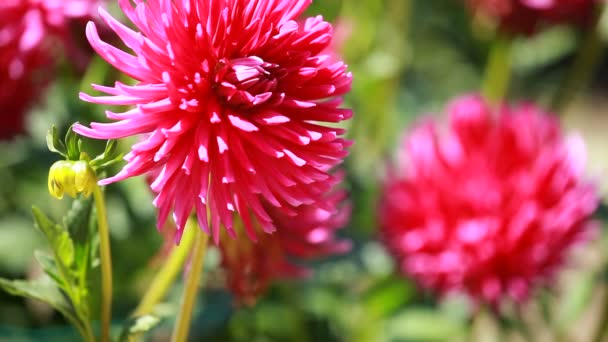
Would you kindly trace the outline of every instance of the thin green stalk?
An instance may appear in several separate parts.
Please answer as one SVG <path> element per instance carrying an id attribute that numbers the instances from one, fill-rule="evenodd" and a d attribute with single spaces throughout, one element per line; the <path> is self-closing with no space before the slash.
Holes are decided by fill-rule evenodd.
<path id="1" fill-rule="evenodd" d="M 605 340 L 608 334 L 608 284 L 604 280 L 602 284 L 604 288 L 605 293 L 604 294 L 605 297 L 603 307 L 600 314 L 599 320 L 599 324 L 591 341 L 594 342 L 601 342 Z"/>
<path id="2" fill-rule="evenodd" d="M 84 340 L 86 342 L 95 342 L 95 337 L 93 333 L 92 329 L 89 323 L 80 321 L 79 319 L 66 317 L 66 318 L 78 331 Z"/>
<path id="3" fill-rule="evenodd" d="M 191 219 L 186 225 L 184 233 L 180 245 L 172 248 L 171 253 L 156 275 L 132 316 L 142 316 L 151 313 L 156 305 L 165 297 L 168 291 L 181 271 L 187 256 L 191 248 L 198 228 L 195 220 Z"/>
<path id="4" fill-rule="evenodd" d="M 101 272 L 102 288 L 101 328 L 101 342 L 109 342 L 110 338 L 110 330 L 112 299 L 112 265 L 110 249 L 109 228 L 108 229 L 107 215 L 104 197 L 100 187 L 96 184 L 93 191 L 97 215 L 100 244 Z"/>
<path id="5" fill-rule="evenodd" d="M 85 322 L 83 330 L 84 330 L 84 332 L 83 337 L 84 337 L 86 342 L 95 342 L 95 337 L 92 329 L 89 323 L 87 322 Z"/>
<path id="6" fill-rule="evenodd" d="M 171 340 L 173 342 L 186 342 L 188 337 L 191 323 L 193 310 L 199 288 L 199 284 L 203 270 L 204 258 L 208 241 L 208 235 L 196 228 L 196 241 L 192 255 L 190 271 L 186 283 L 185 291 L 183 295 L 179 313 L 177 319 L 177 325 L 173 333 Z"/>
<path id="7" fill-rule="evenodd" d="M 592 76 L 593 71 L 602 53 L 602 41 L 599 26 L 600 20 L 605 10 L 598 10 L 595 15 L 593 23 L 586 33 L 580 49 L 579 49 L 574 62 L 563 82 L 560 85 L 553 97 L 551 105 L 552 111 L 559 115 L 564 114 L 569 104 L 574 100 L 577 95 L 589 82 Z"/>
<path id="8" fill-rule="evenodd" d="M 499 103 L 507 96 L 509 85 L 511 78 L 512 66 L 511 49 L 512 41 L 510 37 L 498 35 L 495 39 L 492 45 L 485 71 L 482 86 L 482 93 L 489 102 L 494 103 Z"/>

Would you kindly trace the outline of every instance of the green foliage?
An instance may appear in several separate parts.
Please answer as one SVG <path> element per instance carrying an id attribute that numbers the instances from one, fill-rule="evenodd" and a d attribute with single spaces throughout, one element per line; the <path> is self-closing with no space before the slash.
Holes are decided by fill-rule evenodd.
<path id="1" fill-rule="evenodd" d="M 392 340 L 403 341 L 443 341 L 454 340 L 458 337 L 464 335 L 466 331 L 465 325 L 461 322 L 456 321 L 436 310 L 420 308 L 412 308 L 403 311 L 390 320 L 387 328 Z"/>
<path id="2" fill-rule="evenodd" d="M 70 269 L 74 261 L 74 244 L 66 228 L 61 225 L 53 223 L 50 219 L 41 212 L 38 208 L 34 207 L 32 210 L 34 216 L 36 228 L 40 230 L 46 237 L 55 255 L 55 259 L 64 267 Z"/>
<path id="3" fill-rule="evenodd" d="M 122 160 L 123 154 L 117 151 L 117 140 L 108 140 L 105 148 L 104 152 L 95 158 L 89 163 L 91 167 L 99 173 Z"/>
<path id="4" fill-rule="evenodd" d="M 47 134 L 46 139 L 48 149 L 52 152 L 57 153 L 64 157 L 64 158 L 68 159 L 68 156 L 66 147 L 59 135 L 57 128 L 53 125 Z"/>
<path id="5" fill-rule="evenodd" d="M 94 294 L 91 289 L 89 280 L 96 252 L 93 241 L 95 237 L 90 228 L 92 210 L 91 199 L 81 198 L 74 201 L 73 207 L 63 219 L 63 224 L 54 222 L 35 206 L 32 210 L 36 227 L 46 238 L 52 255 L 39 251 L 35 251 L 35 256 L 45 275 L 40 279 L 29 281 L 0 279 L 0 288 L 13 295 L 36 299 L 45 302 L 62 313 L 66 319 L 76 327 L 84 340 L 92 340 L 92 329 L 90 325 L 90 297 Z"/>
<path id="6" fill-rule="evenodd" d="M 82 160 L 87 160 L 92 168 L 98 173 L 102 172 L 113 165 L 121 161 L 123 156 L 124 155 L 117 150 L 117 142 L 114 140 L 107 140 L 104 152 L 89 161 L 88 155 L 82 151 L 83 140 L 73 131 L 72 127 L 69 128 L 63 140 L 60 137 L 57 128 L 53 125 L 47 134 L 46 139 L 48 149 L 52 152 L 59 154 L 67 160 L 75 161 Z"/>
<path id="7" fill-rule="evenodd" d="M 0 279 L 0 288 L 13 295 L 30 298 L 42 301 L 50 305 L 64 315 L 69 321 L 74 322 L 78 321 L 77 315 L 63 295 L 52 282 L 46 281 L 43 279 L 35 281 L 10 280 L 4 279 Z"/>

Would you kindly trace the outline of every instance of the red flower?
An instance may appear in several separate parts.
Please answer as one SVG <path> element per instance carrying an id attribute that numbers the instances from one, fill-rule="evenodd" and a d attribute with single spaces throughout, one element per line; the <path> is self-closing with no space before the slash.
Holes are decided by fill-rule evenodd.
<path id="1" fill-rule="evenodd" d="M 38 98 L 44 87 L 51 78 L 48 68 L 52 66 L 54 43 L 51 39 L 58 39 L 63 49 L 72 50 L 73 43 L 68 38 L 70 32 L 69 25 L 73 19 L 89 18 L 92 8 L 99 2 L 91 0 L 3 0 L 0 4 L 0 104 L 2 108 L 0 115 L 0 140 L 9 139 L 24 132 L 25 113 Z"/>
<path id="2" fill-rule="evenodd" d="M 279 279 L 298 278 L 308 276 L 310 272 L 304 266 L 294 263 L 347 252 L 350 248 L 350 243 L 345 240 L 337 240 L 335 234 L 337 230 L 345 225 L 350 215 L 350 206 L 343 203 L 347 193 L 340 191 L 332 193 L 319 202 L 313 205 L 304 205 L 297 208 L 297 215 L 293 217 L 270 205 L 267 209 L 278 230 L 272 234 L 258 234 L 258 241 L 252 241 L 243 237 L 233 238 L 223 234 L 220 246 L 222 265 L 226 272 L 226 280 L 228 289 L 234 294 L 239 302 L 245 304 L 254 304 L 256 300 L 267 288 L 274 281 Z"/>
<path id="3" fill-rule="evenodd" d="M 42 51 L 33 51 L 16 59 L 17 40 L 3 42 L 0 34 L 0 106 L 2 109 L 0 112 L 0 140 L 9 140 L 18 135 L 24 133 L 25 127 L 25 114 L 34 101 L 38 99 L 40 93 L 48 78 L 40 73 L 41 68 L 49 64 L 50 57 Z M 0 32 L 2 31 L 2 25 L 0 22 Z"/>
<path id="4" fill-rule="evenodd" d="M 488 16 L 495 19 L 502 29 L 509 32 L 514 33 L 532 34 L 544 25 L 564 24 L 587 25 L 591 21 L 593 14 L 598 2 L 597 0 L 466 0 L 469 7 L 476 13 Z"/>
<path id="5" fill-rule="evenodd" d="M 519 301 L 527 299 L 533 286 L 548 283 L 566 259 L 571 246 L 589 236 L 592 231 L 589 218 L 598 204 L 594 186 L 581 180 L 585 147 L 580 139 L 563 137 L 557 119 L 530 104 L 492 110 L 485 101 L 474 95 L 455 100 L 448 110 L 450 120 L 448 131 L 441 135 L 435 123 L 429 122 L 417 128 L 405 141 L 398 167 L 392 169 L 385 185 L 380 210 L 382 239 L 399 263 L 401 271 L 415 278 L 421 285 L 437 292 L 462 291 L 474 299 L 495 304 L 507 296 Z"/>
<path id="6" fill-rule="evenodd" d="M 141 32 L 132 31 L 102 10 L 99 14 L 135 54 L 124 52 L 100 40 L 95 25 L 90 23 L 87 28 L 87 36 L 94 49 L 111 64 L 139 82 L 135 87 L 117 83 L 113 87 L 93 86 L 111 96 L 92 97 L 81 93 L 83 100 L 110 105 L 136 105 L 134 109 L 121 113 L 106 113 L 115 123 L 92 123 L 91 128 L 76 126 L 75 131 L 92 138 L 107 139 L 149 133 L 146 140 L 132 146 L 131 152 L 124 158 L 129 162 L 119 174 L 100 182 L 106 184 L 146 173 L 157 167 L 162 168 L 151 187 L 158 195 L 153 202 L 159 209 L 158 225 L 162 226 L 171 211 L 178 227 L 177 242 L 192 208 L 196 210 L 200 225 L 206 230 L 208 206 L 214 241 L 219 242 L 220 224 L 233 236 L 233 213 L 247 218 L 251 213 L 264 232 L 272 232 L 276 229 L 268 208 L 295 216 L 299 206 L 312 204 L 338 181 L 328 172 L 346 156 L 349 142 L 339 137 L 344 131 L 325 124 L 349 119 L 352 111 L 340 108 L 341 96 L 350 89 L 351 77 L 344 63 L 335 61 L 322 51 L 332 42 L 331 25 L 316 16 L 299 23 L 298 18 L 311 0 L 178 0 L 150 0 L 132 5 L 130 0 L 120 0 L 119 4 L 126 15 Z M 255 230 L 253 224 L 246 227 L 249 234 Z"/>

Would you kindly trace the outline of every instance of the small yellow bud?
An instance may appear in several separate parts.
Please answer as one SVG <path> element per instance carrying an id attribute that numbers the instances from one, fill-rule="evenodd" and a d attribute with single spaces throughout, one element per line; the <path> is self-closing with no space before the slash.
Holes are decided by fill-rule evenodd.
<path id="1" fill-rule="evenodd" d="M 64 194 L 74 198 L 81 192 L 86 198 L 93 192 L 97 181 L 95 173 L 85 160 L 76 161 L 62 160 L 53 164 L 49 171 L 48 184 L 48 188 L 51 195 L 58 199 L 62 199 Z"/>

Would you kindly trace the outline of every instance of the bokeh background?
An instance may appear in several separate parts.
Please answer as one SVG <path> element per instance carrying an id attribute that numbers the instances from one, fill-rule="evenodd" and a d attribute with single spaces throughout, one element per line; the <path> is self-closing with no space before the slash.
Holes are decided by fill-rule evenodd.
<path id="1" fill-rule="evenodd" d="M 475 309 L 464 297 L 453 296 L 440 300 L 418 288 L 414 282 L 396 274 L 396 266 L 377 239 L 376 202 L 386 160 L 393 156 L 399 138 L 422 115 L 442 112 L 447 101 L 457 95 L 478 91 L 490 48 L 489 35 L 474 22 L 458 0 L 326 0 L 313 2 L 308 14 L 321 14 L 335 24 L 337 50 L 347 62 L 354 75 L 353 91 L 347 96 L 347 105 L 355 110 L 355 118 L 348 123 L 349 137 L 356 141 L 345 164 L 347 172 L 346 184 L 354 207 L 352 219 L 341 235 L 354 240 L 351 253 L 312 264 L 316 273 L 309 280 L 278 282 L 252 307 L 238 307 L 222 286 L 218 251 L 212 248 L 206 259 L 204 287 L 192 332 L 193 340 L 224 341 L 494 341 L 500 337 L 510 341 L 589 341 L 603 320 L 608 301 L 606 272 L 608 251 L 604 235 L 576 252 L 553 290 L 540 290 L 529 304 L 499 319 L 487 312 L 471 316 Z M 106 63 L 94 55 L 82 71 L 59 51 L 56 75 L 27 117 L 27 133 L 11 141 L 0 143 L 0 276 L 8 278 L 30 278 L 41 272 L 34 263 L 33 250 L 47 248 L 42 235 L 32 227 L 31 208 L 34 204 L 58 221 L 70 207 L 70 200 L 53 200 L 47 192 L 47 170 L 58 157 L 47 150 L 45 136 L 51 124 L 64 133 L 73 122 L 104 121 L 103 108 L 80 101 L 77 94 L 92 83 L 109 84 L 120 76 Z M 155 209 L 143 177 L 110 185 L 106 190 L 111 231 L 115 286 L 114 319 L 118 327 L 134 308 L 158 266 L 162 238 L 155 228 Z M 580 31 L 558 25 L 529 38 L 516 40 L 513 49 L 513 74 L 509 99 L 532 100 L 546 106 L 573 60 L 583 38 Z M 566 110 L 562 121 L 567 130 L 580 132 L 586 140 L 589 157 L 587 175 L 601 186 L 608 177 L 608 58 L 601 58 L 589 85 Z M 0 293 L 0 341 L 78 341 L 78 336 L 60 315 L 43 304 Z M 167 318 L 146 337 L 153 342 L 169 338 L 182 287 L 180 283 L 172 291 L 165 307 Z M 72 34 L 82 39 L 82 47 L 86 49 L 83 26 L 74 25 Z M 87 140 L 85 149 L 102 152 L 103 145 Z M 602 37 L 608 37 L 608 20 L 602 20 Z M 121 15 L 114 4 L 106 7 L 117 17 Z M 607 221 L 608 213 L 600 208 L 597 217 Z M 126 150 L 130 143 L 125 140 L 118 145 Z M 604 199 L 608 188 L 603 186 Z"/>

